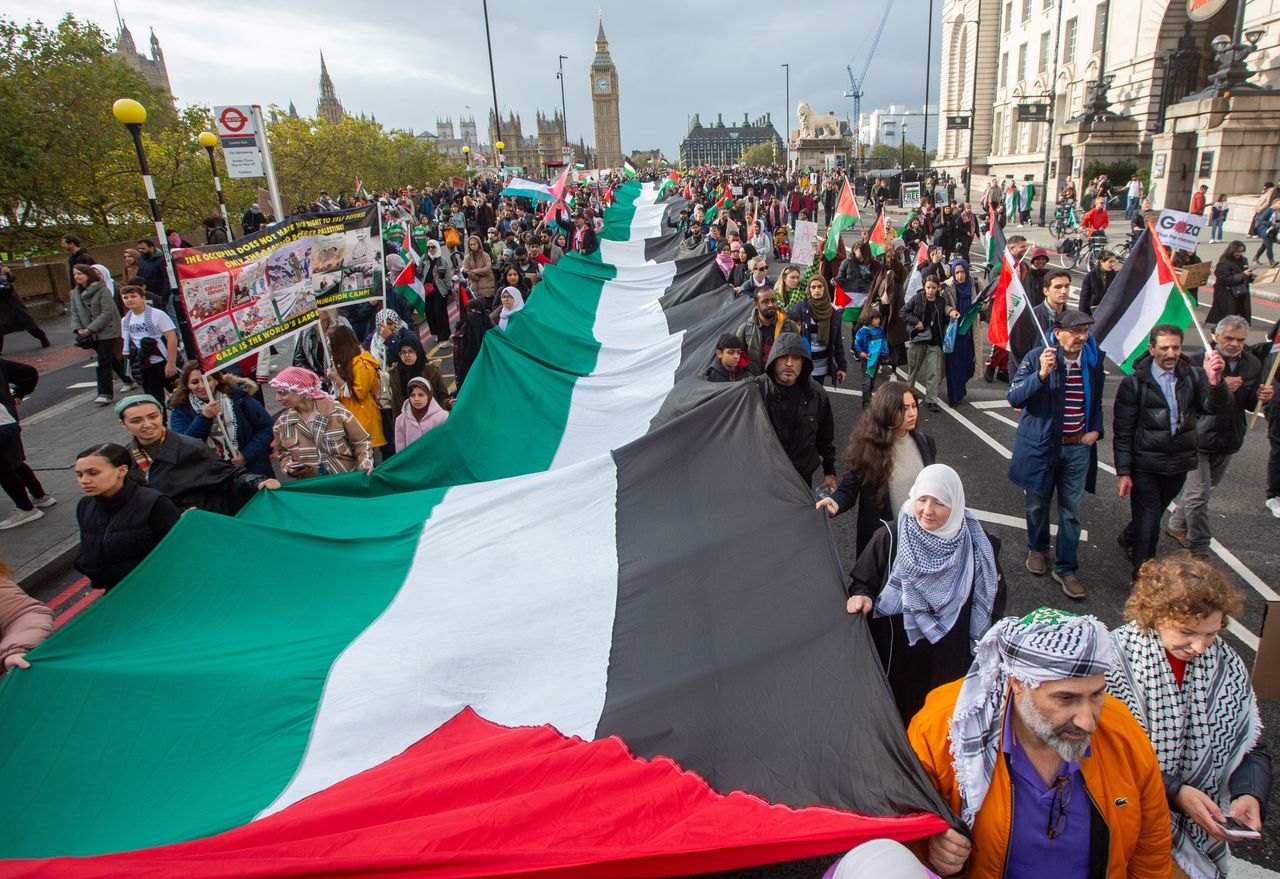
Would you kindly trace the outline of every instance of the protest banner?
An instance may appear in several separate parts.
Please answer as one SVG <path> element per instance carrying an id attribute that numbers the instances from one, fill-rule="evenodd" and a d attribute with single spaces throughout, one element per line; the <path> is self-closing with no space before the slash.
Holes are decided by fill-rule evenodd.
<path id="1" fill-rule="evenodd" d="M 793 264 L 807 265 L 811 264 L 816 253 L 816 242 L 818 230 L 818 224 L 812 221 L 800 220 L 795 223 L 795 237 L 791 260 Z"/>
<path id="2" fill-rule="evenodd" d="M 189 316 L 203 370 L 217 370 L 298 331 L 317 318 L 318 310 L 382 297 L 382 250 L 376 207 L 362 206 L 335 212 L 301 214 L 272 225 L 251 236 L 229 243 L 182 249 L 173 253 L 182 298 Z"/>
<path id="3" fill-rule="evenodd" d="M 1206 223 L 1201 215 L 1165 209 L 1160 214 L 1155 224 L 1157 234 L 1163 245 L 1171 250 L 1182 250 L 1193 253 L 1196 251 L 1199 237 Z"/>

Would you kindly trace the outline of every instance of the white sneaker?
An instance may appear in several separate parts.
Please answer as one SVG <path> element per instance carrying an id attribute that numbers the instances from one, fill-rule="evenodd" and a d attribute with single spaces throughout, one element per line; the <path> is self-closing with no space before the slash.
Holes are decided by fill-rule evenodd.
<path id="1" fill-rule="evenodd" d="M 28 522 L 42 518 L 44 515 L 43 511 L 39 509 L 34 509 L 29 511 L 20 510 L 16 510 L 8 517 L 0 521 L 0 530 L 5 530 L 17 527 Z"/>
<path id="2" fill-rule="evenodd" d="M 133 393 L 139 390 L 139 386 L 137 382 L 131 382 L 129 383 L 121 382 L 119 386 L 119 391 L 122 393 Z"/>
<path id="3" fill-rule="evenodd" d="M 34 498 L 33 502 L 36 507 L 43 509 L 51 507 L 57 503 L 57 499 L 52 496 L 47 494 L 38 498 Z"/>
<path id="4" fill-rule="evenodd" d="M 1273 497 L 1266 500 L 1265 505 L 1274 517 L 1280 518 L 1280 497 Z"/>
<path id="5" fill-rule="evenodd" d="M 112 398 L 104 395 L 99 395 L 92 401 L 98 405 L 105 405 L 109 404 L 113 402 Z"/>

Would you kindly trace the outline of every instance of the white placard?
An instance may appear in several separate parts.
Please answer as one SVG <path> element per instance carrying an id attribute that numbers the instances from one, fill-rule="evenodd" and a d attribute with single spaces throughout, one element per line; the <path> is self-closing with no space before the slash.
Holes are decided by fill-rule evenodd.
<path id="1" fill-rule="evenodd" d="M 213 107 L 217 132 L 222 144 L 228 176 L 237 179 L 261 178 L 266 175 L 252 105 L 229 105 Z"/>
<path id="2" fill-rule="evenodd" d="M 1199 215 L 1165 209 L 1160 214 L 1155 224 L 1158 237 L 1167 248 L 1178 249 L 1194 253 L 1206 221 Z"/>
<path id="3" fill-rule="evenodd" d="M 795 239 L 792 251 L 791 263 L 807 266 L 811 264 L 816 254 L 816 242 L 818 230 L 818 223 L 811 221 L 799 220 L 795 225 Z"/>

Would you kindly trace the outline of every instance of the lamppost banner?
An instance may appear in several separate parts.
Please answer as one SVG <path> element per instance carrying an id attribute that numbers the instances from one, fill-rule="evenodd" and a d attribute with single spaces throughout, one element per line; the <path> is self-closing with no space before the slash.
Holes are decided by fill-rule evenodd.
<path id="1" fill-rule="evenodd" d="M 251 236 L 229 243 L 174 250 L 173 257 L 181 293 L 189 317 L 204 371 L 219 369 L 300 330 L 318 317 L 318 310 L 382 297 L 382 248 L 375 205 L 332 212 L 301 214 L 272 225 Z"/>

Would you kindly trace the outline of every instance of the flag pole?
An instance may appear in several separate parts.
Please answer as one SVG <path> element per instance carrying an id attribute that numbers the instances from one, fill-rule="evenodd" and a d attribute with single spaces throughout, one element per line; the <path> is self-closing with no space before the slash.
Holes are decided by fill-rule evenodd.
<path id="1" fill-rule="evenodd" d="M 1262 386 L 1265 387 L 1272 384 L 1277 374 L 1277 370 L 1280 365 L 1280 352 L 1272 352 L 1273 361 L 1266 379 Z M 1248 427 L 1251 429 L 1257 421 L 1261 414 L 1264 406 L 1263 402 L 1259 401 L 1254 410 Z"/>

